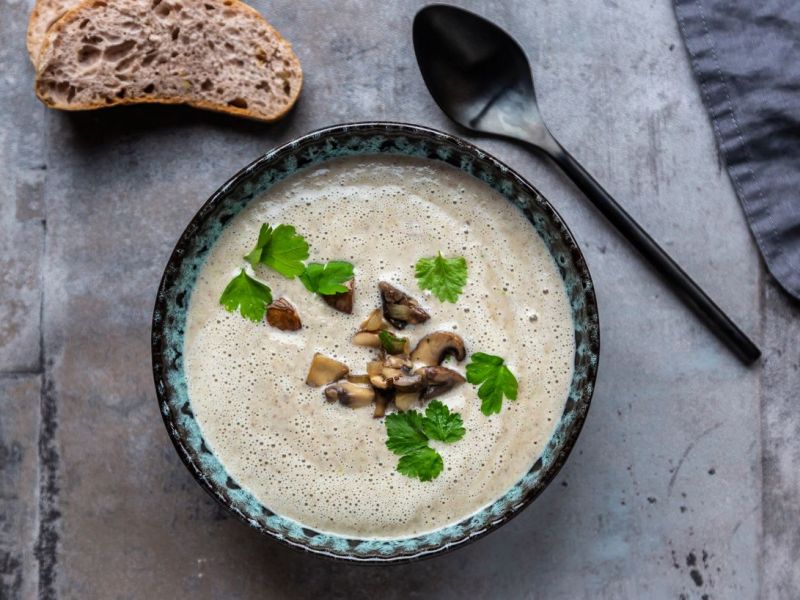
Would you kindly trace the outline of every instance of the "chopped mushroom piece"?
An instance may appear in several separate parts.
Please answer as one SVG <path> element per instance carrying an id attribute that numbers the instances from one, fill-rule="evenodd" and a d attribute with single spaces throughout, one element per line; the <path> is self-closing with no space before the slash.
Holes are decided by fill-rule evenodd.
<path id="1" fill-rule="evenodd" d="M 380 361 L 369 361 L 367 364 L 367 372 L 368 376 L 381 375 L 384 364 Z"/>
<path id="2" fill-rule="evenodd" d="M 385 282 L 379 282 L 379 289 L 381 294 L 383 313 L 386 320 L 395 327 L 399 329 L 404 329 L 408 323 L 417 324 L 427 321 L 430 317 L 428 313 L 422 308 L 417 301 L 393 286 Z"/>
<path id="3" fill-rule="evenodd" d="M 400 376 L 404 374 L 404 370 L 396 368 L 390 367 L 383 367 L 381 372 L 381 376 L 382 376 L 388 380 L 393 379 Z"/>
<path id="4" fill-rule="evenodd" d="M 408 411 L 417 401 L 420 395 L 416 392 L 405 392 L 403 393 L 397 393 L 394 400 L 397 410 L 403 412 Z"/>
<path id="5" fill-rule="evenodd" d="M 346 378 L 349 382 L 353 383 L 362 384 L 370 384 L 370 378 L 368 374 L 349 374 Z"/>
<path id="6" fill-rule="evenodd" d="M 420 340 L 411 355 L 411 360 L 415 362 L 419 362 L 429 366 L 435 366 L 440 364 L 448 354 L 451 354 L 459 361 L 463 360 L 466 355 L 464 343 L 461 337 L 454 333 L 445 331 L 437 331 L 427 335 Z"/>
<path id="7" fill-rule="evenodd" d="M 360 331 L 354 335 L 352 340 L 355 345 L 379 348 L 382 346 L 379 336 L 375 333 L 364 331 Z"/>
<path id="8" fill-rule="evenodd" d="M 372 311 L 365 321 L 360 326 L 361 331 L 377 332 L 385 328 L 386 324 L 382 316 L 381 309 L 376 309 Z"/>
<path id="9" fill-rule="evenodd" d="M 344 406 L 351 408 L 358 408 L 366 406 L 372 403 L 375 397 L 375 391 L 370 387 L 343 381 L 329 386 L 325 388 L 324 394 L 327 401 L 332 402 L 337 400 Z"/>
<path id="10" fill-rule="evenodd" d="M 310 386 L 317 387 L 329 384 L 339 380 L 348 374 L 349 368 L 342 363 L 336 360 L 319 353 L 315 353 L 305 382 Z"/>
<path id="11" fill-rule="evenodd" d="M 373 414 L 373 418 L 380 418 L 385 416 L 387 406 L 390 400 L 390 394 L 388 393 L 377 392 L 375 398 L 374 409 Z"/>
<path id="12" fill-rule="evenodd" d="M 416 392 L 423 388 L 425 381 L 421 374 L 415 373 L 403 374 L 392 379 L 390 384 L 399 392 Z"/>
<path id="13" fill-rule="evenodd" d="M 440 366 L 432 366 L 428 367 L 423 367 L 415 371 L 416 374 L 420 374 L 424 379 L 425 383 L 425 388 L 422 393 L 422 399 L 431 399 L 440 396 L 465 381 L 464 377 L 456 371 Z"/>
<path id="14" fill-rule="evenodd" d="M 355 279 L 351 279 L 343 284 L 348 288 L 348 291 L 331 295 L 323 295 L 322 298 L 327 304 L 336 310 L 348 314 L 352 313 L 354 295 Z"/>
<path id="15" fill-rule="evenodd" d="M 369 380 L 371 384 L 375 389 L 380 390 L 390 390 L 391 381 L 381 374 L 377 375 L 370 376 Z"/>
<path id="16" fill-rule="evenodd" d="M 302 325 L 299 315 L 295 307 L 284 298 L 281 297 L 270 304 L 267 308 L 267 322 L 272 326 L 285 331 L 295 331 L 301 329 Z"/>
<path id="17" fill-rule="evenodd" d="M 382 365 L 386 367 L 397 368 L 397 369 L 408 368 L 410 369 L 413 365 L 409 360 L 408 356 L 402 355 L 391 355 L 385 357 Z"/>

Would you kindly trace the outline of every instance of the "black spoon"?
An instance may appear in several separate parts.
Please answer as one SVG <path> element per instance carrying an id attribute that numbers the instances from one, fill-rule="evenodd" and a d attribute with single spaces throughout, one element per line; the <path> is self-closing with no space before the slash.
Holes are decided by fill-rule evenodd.
<path id="1" fill-rule="evenodd" d="M 760 350 L 651 237 L 554 138 L 543 121 L 536 100 L 530 66 L 523 50 L 511 36 L 488 20 L 468 11 L 447 5 L 429 5 L 418 12 L 413 23 L 413 41 L 417 60 L 425 83 L 437 104 L 453 121 L 471 130 L 519 140 L 549 156 L 597 208 L 642 255 L 678 294 L 741 359 L 747 365 L 760 358 Z"/>

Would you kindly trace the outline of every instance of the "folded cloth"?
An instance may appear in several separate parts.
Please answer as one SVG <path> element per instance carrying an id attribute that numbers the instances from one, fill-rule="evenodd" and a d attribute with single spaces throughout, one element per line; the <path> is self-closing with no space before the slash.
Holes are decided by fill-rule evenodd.
<path id="1" fill-rule="evenodd" d="M 760 250 L 770 272 L 791 295 L 800 300 L 800 0 L 674 0 L 675 11 L 695 76 L 700 86 L 703 101 L 712 121 L 719 149 Z"/>

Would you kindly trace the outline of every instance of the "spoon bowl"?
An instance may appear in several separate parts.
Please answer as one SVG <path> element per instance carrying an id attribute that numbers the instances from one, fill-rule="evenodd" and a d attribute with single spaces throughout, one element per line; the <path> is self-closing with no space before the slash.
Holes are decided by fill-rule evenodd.
<path id="1" fill-rule="evenodd" d="M 448 5 L 431 5 L 419 11 L 413 23 L 413 41 L 416 55 L 424 81 L 434 99 L 449 118 L 467 129 L 526 141 L 538 147 L 555 142 L 540 116 L 530 66 L 524 51 L 516 41 L 498 26 L 470 12 Z"/>

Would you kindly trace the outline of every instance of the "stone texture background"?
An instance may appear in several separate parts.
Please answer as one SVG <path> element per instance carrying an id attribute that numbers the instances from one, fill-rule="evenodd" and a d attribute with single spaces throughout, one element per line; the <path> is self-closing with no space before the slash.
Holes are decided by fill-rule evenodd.
<path id="1" fill-rule="evenodd" d="M 457 132 L 429 99 L 416 68 L 410 41 L 411 18 L 422 1 L 253 2 L 293 43 L 307 72 L 298 107 L 282 122 L 267 126 L 177 107 L 139 107 L 80 114 L 48 112 L 34 97 L 24 33 L 31 0 L 0 0 L 0 395 L 0 598 L 428 598 L 799 598 L 800 589 L 800 423 L 796 403 L 800 381 L 800 310 L 765 275 L 729 181 L 719 161 L 668 0 L 460 1 L 506 26 L 530 53 L 544 114 L 557 136 L 760 343 L 765 359 L 751 370 L 741 366 L 670 293 L 552 166 L 511 145 L 488 139 L 474 140 L 509 163 L 541 189 L 570 223 L 589 261 L 599 295 L 603 340 L 600 374 L 592 409 L 576 449 L 554 484 L 520 518 L 468 548 L 418 564 L 380 568 L 341 565 L 287 551 L 230 518 L 196 485 L 172 449 L 157 410 L 149 364 L 149 326 L 155 291 L 171 246 L 196 209 L 231 174 L 264 151 L 311 129 L 343 121 L 378 119 L 411 121 Z"/>

